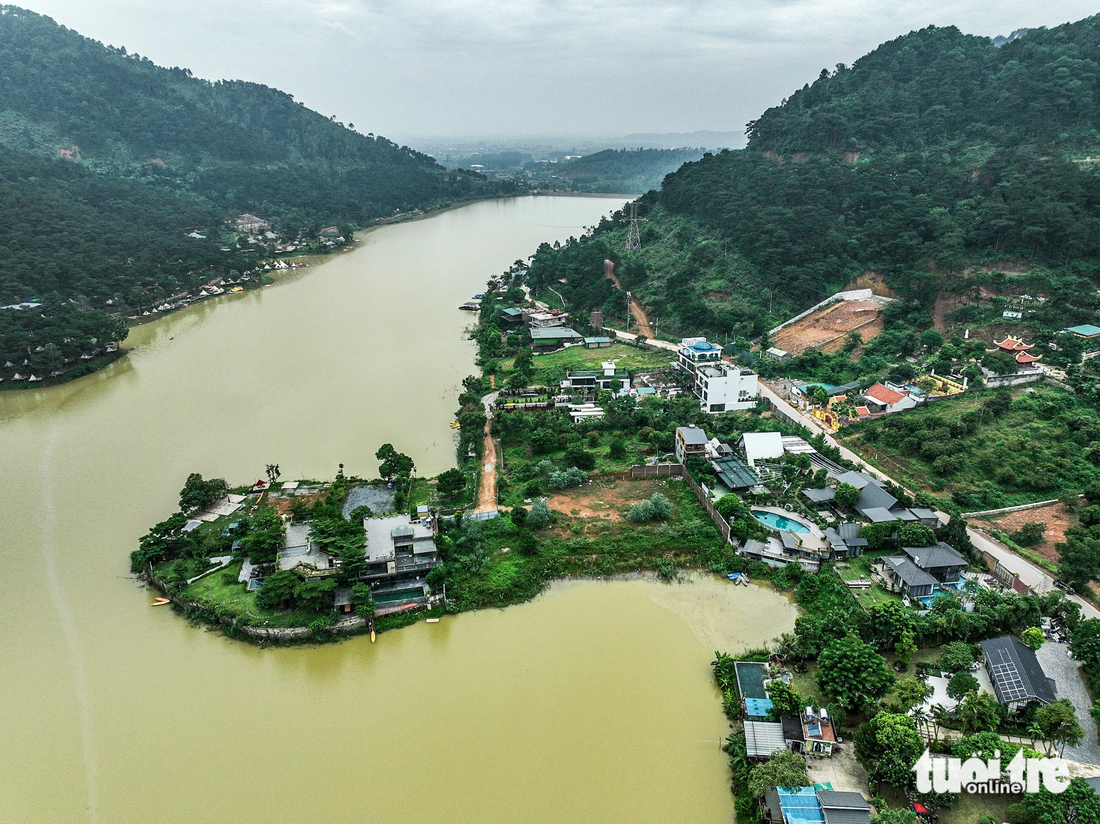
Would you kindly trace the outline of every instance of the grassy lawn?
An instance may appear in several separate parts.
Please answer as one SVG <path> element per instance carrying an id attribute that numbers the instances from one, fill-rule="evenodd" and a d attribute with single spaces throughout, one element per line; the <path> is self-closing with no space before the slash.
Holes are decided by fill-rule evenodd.
<path id="1" fill-rule="evenodd" d="M 247 591 L 244 584 L 237 580 L 242 563 L 232 563 L 227 567 L 185 587 L 180 594 L 182 598 L 217 607 L 219 612 L 237 617 L 243 624 L 265 624 L 275 627 L 286 627 L 305 626 L 319 616 L 315 614 L 291 611 L 285 612 L 276 612 L 259 607 L 256 601 L 256 593 Z"/>
<path id="2" fill-rule="evenodd" d="M 847 567 L 837 567 L 837 574 L 845 581 L 866 580 L 870 579 L 870 570 L 873 562 L 886 553 L 876 553 L 858 556 L 849 559 Z M 857 600 L 864 608 L 886 603 L 892 601 L 900 601 L 900 596 L 886 592 L 879 584 L 873 584 L 870 588 L 863 590 L 853 590 Z"/>
<path id="3" fill-rule="evenodd" d="M 1024 800 L 1022 796 L 1007 794 L 1001 795 L 961 794 L 950 807 L 939 811 L 937 824 L 977 824 L 983 816 L 992 817 L 994 821 L 1003 822 L 1008 820 L 1008 805 Z"/>
<path id="4" fill-rule="evenodd" d="M 565 377 L 567 371 L 599 370 L 603 361 L 614 360 L 618 368 L 632 371 L 651 369 L 667 366 L 675 356 L 668 351 L 637 347 L 617 342 L 607 348 L 587 349 L 582 346 L 571 347 L 552 353 L 535 355 L 533 363 L 534 369 L 533 385 L 544 385 L 553 383 Z M 512 360 L 501 361 L 501 370 L 506 373 L 512 367 Z"/>

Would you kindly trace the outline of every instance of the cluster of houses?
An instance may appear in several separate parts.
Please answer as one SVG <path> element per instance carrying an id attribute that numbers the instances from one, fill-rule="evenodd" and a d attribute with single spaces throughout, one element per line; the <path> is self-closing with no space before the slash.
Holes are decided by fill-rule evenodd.
<path id="1" fill-rule="evenodd" d="M 703 428 L 691 424 L 675 429 L 674 452 L 677 463 L 685 464 L 694 457 L 707 461 L 718 480 L 714 489 L 704 489 L 716 498 L 727 492 L 759 495 L 768 493 L 768 484 L 781 477 L 780 460 L 786 455 L 805 455 L 815 469 L 824 470 L 831 483 L 825 487 L 803 489 L 801 494 L 830 526 L 820 529 L 815 521 L 778 507 L 751 506 L 752 516 L 770 530 L 767 540 L 749 539 L 738 550 L 741 555 L 777 567 L 796 560 L 808 571 L 818 571 L 822 562 L 862 555 L 869 543 L 862 533 L 865 525 L 919 523 L 937 531 L 944 525 L 935 511 L 927 508 L 903 506 L 879 479 L 865 472 L 846 470 L 818 452 L 804 439 L 775 432 L 745 432 L 734 444 L 708 437 Z M 967 565 L 966 559 L 953 548 L 941 542 L 930 548 L 905 548 L 900 556 L 881 559 L 879 573 L 883 587 L 926 605 L 935 595 L 961 589 L 961 572 Z M 836 503 L 836 490 L 842 483 L 858 490 L 858 498 L 849 506 Z"/>
<path id="2" fill-rule="evenodd" d="M 767 695 L 767 684 L 774 680 L 784 680 L 785 673 L 773 678 L 769 677 L 769 664 L 738 661 L 734 666 L 740 696 L 747 756 L 753 762 L 762 763 L 785 749 L 812 758 L 828 758 L 842 743 L 827 709 L 808 706 L 796 716 L 782 716 L 776 721 L 767 720 L 774 705 Z M 813 786 L 769 789 L 758 801 L 764 819 L 772 824 L 868 824 L 872 814 L 871 806 L 861 792 L 834 790 L 831 783 L 821 783 Z"/>
<path id="3" fill-rule="evenodd" d="M 436 521 L 427 506 L 419 506 L 416 519 L 405 514 L 363 518 L 363 526 L 366 536 L 365 565 L 357 579 L 370 585 L 376 607 L 375 614 L 379 616 L 416 607 L 434 605 L 442 597 L 434 594 L 425 579 L 428 573 L 442 563 L 435 543 Z M 311 525 L 307 523 L 287 525 L 284 545 L 277 555 L 275 569 L 292 570 L 306 579 L 320 579 L 335 576 L 341 563 L 339 558 L 316 545 L 311 536 Z M 334 598 L 334 609 L 338 612 L 347 613 L 352 611 L 350 586 L 337 589 Z M 246 560 L 239 579 L 251 589 L 262 587 L 262 577 Z"/>
<path id="4" fill-rule="evenodd" d="M 827 709 L 808 706 L 796 716 L 783 715 L 771 721 L 773 705 L 767 694 L 767 685 L 776 680 L 787 680 L 791 676 L 781 670 L 774 675 L 773 664 L 739 661 L 734 666 L 740 696 L 747 757 L 753 762 L 763 763 L 785 749 L 812 759 L 830 757 L 844 744 Z M 1049 704 L 1057 699 L 1057 685 L 1045 673 L 1034 651 L 1014 637 L 1004 636 L 983 641 L 980 645 L 984 660 L 978 673 L 980 682 L 1010 714 L 1016 714 L 1031 704 Z M 831 783 L 818 783 L 811 786 L 769 789 L 758 801 L 764 820 L 772 824 L 868 824 L 873 813 L 869 802 L 860 792 L 834 790 Z"/>

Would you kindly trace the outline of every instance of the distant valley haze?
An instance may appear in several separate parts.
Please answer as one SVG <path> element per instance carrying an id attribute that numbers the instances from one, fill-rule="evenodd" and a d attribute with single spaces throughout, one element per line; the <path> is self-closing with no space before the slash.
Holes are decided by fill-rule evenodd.
<path id="1" fill-rule="evenodd" d="M 574 144 L 622 145 L 664 146 L 664 133 L 720 132 L 720 145 L 742 146 L 745 123 L 839 62 L 849 64 L 882 42 L 927 25 L 956 26 L 966 33 L 994 36 L 1081 19 L 1096 11 L 1095 4 L 1078 0 L 979 2 L 874 2 L 870 0 L 600 0 L 519 0 L 509 3 L 474 0 L 267 0 L 249 3 L 214 0 L 29 0 L 19 4 L 108 45 L 128 48 L 161 65 L 186 67 L 202 78 L 248 80 L 284 90 L 309 107 L 342 122 L 429 151 L 428 144 L 524 140 L 564 148 Z"/>

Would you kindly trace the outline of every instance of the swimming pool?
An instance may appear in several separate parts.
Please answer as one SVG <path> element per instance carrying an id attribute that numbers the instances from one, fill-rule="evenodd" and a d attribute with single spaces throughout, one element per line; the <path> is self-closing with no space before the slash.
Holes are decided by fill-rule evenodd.
<path id="1" fill-rule="evenodd" d="M 802 523 L 798 521 L 784 517 L 772 512 L 760 510 L 752 510 L 753 517 L 765 525 L 773 529 L 780 530 L 786 530 L 794 533 L 805 534 L 810 533 L 810 528 Z"/>

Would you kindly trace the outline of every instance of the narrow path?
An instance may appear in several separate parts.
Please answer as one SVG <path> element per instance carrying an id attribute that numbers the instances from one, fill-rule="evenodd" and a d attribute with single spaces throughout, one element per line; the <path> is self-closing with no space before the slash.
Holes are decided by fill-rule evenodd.
<path id="1" fill-rule="evenodd" d="M 638 329 L 638 334 L 642 335 L 651 340 L 655 337 L 654 332 L 650 324 L 647 314 L 639 302 L 632 296 L 630 300 L 629 307 L 630 312 L 634 319 Z M 619 290 L 624 291 L 619 278 L 612 267 L 610 271 L 605 270 L 605 274 L 608 276 Z"/>
<path id="2" fill-rule="evenodd" d="M 491 434 L 492 422 L 492 405 L 498 396 L 499 392 L 494 392 L 482 398 L 487 420 L 484 429 L 483 452 L 483 464 L 480 479 L 477 502 L 474 512 L 479 513 L 497 511 L 497 491 L 496 448 Z"/>

